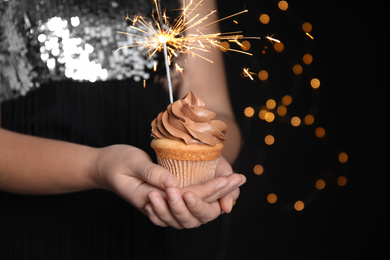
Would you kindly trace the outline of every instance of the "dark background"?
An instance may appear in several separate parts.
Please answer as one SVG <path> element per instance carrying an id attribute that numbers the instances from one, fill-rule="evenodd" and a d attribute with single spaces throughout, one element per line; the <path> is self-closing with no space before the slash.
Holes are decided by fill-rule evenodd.
<path id="1" fill-rule="evenodd" d="M 261 41 L 251 41 L 253 57 L 228 53 L 225 57 L 231 94 L 236 114 L 244 136 L 242 153 L 235 166 L 235 170 L 245 174 L 248 180 L 229 220 L 231 224 L 228 233 L 227 250 L 224 254 L 225 259 L 344 259 L 354 259 L 362 255 L 374 260 L 387 253 L 384 239 L 387 235 L 388 223 L 386 218 L 388 178 L 388 148 L 386 127 L 387 115 L 385 111 L 387 96 L 384 88 L 385 44 L 386 33 L 382 11 L 385 7 L 378 1 L 355 2 L 347 1 L 288 1 L 289 7 L 285 12 L 277 8 L 278 1 L 265 0 L 261 1 L 248 0 L 244 1 L 219 1 L 220 18 L 248 8 L 248 13 L 233 18 L 238 24 L 230 20 L 221 22 L 222 31 L 243 30 L 245 36 L 261 36 Z M 257 113 L 269 98 L 274 98 L 278 105 L 285 94 L 293 95 L 294 99 L 286 117 L 278 117 L 270 124 L 258 118 Z M 287 121 L 294 115 L 301 117 L 312 113 L 315 117 L 314 125 L 293 127 Z M 263 69 L 268 71 L 269 79 L 263 83 L 254 75 L 255 82 L 241 76 L 243 66 L 256 74 Z M 275 52 L 270 41 L 263 38 L 268 35 L 281 40 L 286 48 L 282 53 Z M 306 36 L 300 27 L 304 21 L 311 22 L 313 40 Z M 314 130 L 319 125 L 327 131 L 324 139 L 315 138 Z M 293 75 L 291 68 L 296 63 L 302 64 L 304 70 L 301 76 Z M 310 88 L 309 81 L 315 77 L 321 80 L 321 86 L 316 91 Z M 336 160 L 340 151 L 346 152 L 349 158 L 347 163 L 341 164 Z M 326 181 L 326 188 L 319 191 L 314 188 L 315 181 L 320 178 Z M 304 65 L 301 57 L 306 53 L 311 53 L 314 59 L 312 64 Z M 258 19 L 261 13 L 267 13 L 271 19 L 268 25 L 261 24 Z M 255 108 L 255 115 L 249 119 L 245 117 L 243 111 L 248 106 Z M 264 144 L 264 136 L 272 134 L 276 141 L 271 147 Z M 266 197 L 271 192 L 279 196 L 276 204 L 268 204 Z M 292 207 L 297 199 L 305 202 L 305 208 L 298 212 Z M 254 175 L 253 167 L 260 163 L 264 168 L 264 174 Z M 335 183 L 339 176 L 347 177 L 347 184 L 341 188 Z"/>

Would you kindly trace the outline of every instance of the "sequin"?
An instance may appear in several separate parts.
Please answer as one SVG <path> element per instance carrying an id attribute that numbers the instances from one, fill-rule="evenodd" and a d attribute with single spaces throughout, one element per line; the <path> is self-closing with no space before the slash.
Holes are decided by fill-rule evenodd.
<path id="1" fill-rule="evenodd" d="M 71 1 L 53 0 L 26 0 L 22 1 L 11 0 L 0 3 L 0 101 L 26 94 L 29 90 L 49 81 L 55 81 L 68 80 L 93 82 L 98 81 L 132 79 L 136 81 L 147 80 L 157 63 L 157 59 L 151 58 L 145 49 L 139 47 L 117 50 L 119 46 L 126 46 L 134 44 L 134 36 L 130 35 L 141 33 L 131 28 L 125 18 L 129 14 L 135 14 L 142 13 L 145 17 L 151 13 L 152 2 L 144 0 L 129 1 L 75 0 Z M 128 35 L 118 34 L 117 31 L 126 31 L 132 33 Z"/>

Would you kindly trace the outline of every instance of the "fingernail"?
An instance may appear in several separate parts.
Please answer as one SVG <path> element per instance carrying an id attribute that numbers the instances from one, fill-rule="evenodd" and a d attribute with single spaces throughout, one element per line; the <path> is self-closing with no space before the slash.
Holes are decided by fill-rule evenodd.
<path id="1" fill-rule="evenodd" d="M 216 191 L 218 191 L 225 187 L 228 183 L 229 182 L 221 182 L 223 183 L 219 183 L 216 187 Z"/>
<path id="2" fill-rule="evenodd" d="M 196 202 L 196 199 L 191 195 L 187 195 L 186 197 L 185 195 L 185 200 L 187 205 L 190 206 L 194 206 Z"/>
<path id="3" fill-rule="evenodd" d="M 229 204 L 230 212 L 232 210 L 234 201 L 233 202 L 233 198 L 230 198 L 229 200 Z"/>
<path id="4" fill-rule="evenodd" d="M 166 188 L 172 187 L 176 187 L 177 186 L 176 181 L 173 177 L 174 176 L 171 176 L 167 174 L 162 177 L 162 185 Z"/>
<path id="5" fill-rule="evenodd" d="M 149 205 L 145 206 L 145 209 L 147 213 L 148 214 L 152 216 L 154 215 L 154 213 L 150 205 L 148 204 Z"/>
<path id="6" fill-rule="evenodd" d="M 233 180 L 230 184 L 230 188 L 233 189 L 237 188 L 241 182 L 241 179 L 235 179 L 237 180 Z"/>
<path id="7" fill-rule="evenodd" d="M 180 196 L 176 190 L 169 190 L 168 192 L 167 190 L 169 200 L 170 202 L 175 203 L 180 199 Z"/>
<path id="8" fill-rule="evenodd" d="M 151 202 L 155 207 L 159 206 L 161 202 L 159 197 L 155 195 L 151 195 L 149 196 L 151 201 Z"/>

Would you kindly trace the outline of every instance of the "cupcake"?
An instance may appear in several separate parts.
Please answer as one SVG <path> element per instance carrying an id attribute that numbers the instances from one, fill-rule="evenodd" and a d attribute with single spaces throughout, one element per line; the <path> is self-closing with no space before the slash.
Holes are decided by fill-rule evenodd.
<path id="1" fill-rule="evenodd" d="M 212 179 L 215 177 L 215 170 L 223 148 L 223 143 L 227 129 L 227 125 L 223 122 L 215 119 L 217 114 L 206 109 L 203 101 L 191 91 L 183 98 L 167 106 L 167 111 L 160 112 L 156 119 L 152 120 L 152 135 L 153 139 L 151 145 L 157 156 L 158 164 L 168 170 L 178 178 L 180 188 L 196 184 L 200 184 Z"/>

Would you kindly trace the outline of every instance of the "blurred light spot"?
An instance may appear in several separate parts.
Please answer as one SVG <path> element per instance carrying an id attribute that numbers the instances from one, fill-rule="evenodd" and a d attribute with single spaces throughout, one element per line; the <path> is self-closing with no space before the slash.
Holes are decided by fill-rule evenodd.
<path id="1" fill-rule="evenodd" d="M 310 65 L 313 61 L 313 58 L 311 54 L 305 54 L 303 57 L 303 61 L 306 65 Z"/>
<path id="2" fill-rule="evenodd" d="M 317 127 L 315 130 L 315 133 L 316 137 L 321 138 L 323 138 L 325 135 L 325 129 L 321 127 Z"/>
<path id="3" fill-rule="evenodd" d="M 265 120 L 265 115 L 269 112 L 265 109 L 261 109 L 259 113 L 259 118 L 263 120 Z"/>
<path id="4" fill-rule="evenodd" d="M 304 118 L 304 122 L 306 125 L 310 125 L 313 124 L 315 119 L 314 120 L 314 116 L 309 114 L 310 115 L 306 115 Z"/>
<path id="5" fill-rule="evenodd" d="M 316 78 L 313 78 L 310 82 L 311 87 L 314 89 L 316 89 L 320 87 L 320 80 Z"/>
<path id="6" fill-rule="evenodd" d="M 277 114 L 280 116 L 285 116 L 287 113 L 287 108 L 285 106 L 281 105 L 279 106 L 278 106 L 277 110 Z"/>
<path id="7" fill-rule="evenodd" d="M 76 27 L 80 25 L 80 21 L 79 17 L 75 16 L 76 17 L 71 17 L 71 25 L 74 27 Z"/>
<path id="8" fill-rule="evenodd" d="M 288 9 L 288 3 L 285 1 L 279 1 L 278 6 L 280 10 L 285 11 Z"/>
<path id="9" fill-rule="evenodd" d="M 293 69 L 293 73 L 296 75 L 298 75 L 302 74 L 303 70 L 302 66 L 299 64 L 295 64 L 292 69 Z"/>
<path id="10" fill-rule="evenodd" d="M 265 70 L 261 70 L 258 74 L 259 79 L 263 81 L 267 80 L 269 75 L 268 76 L 268 72 Z"/>
<path id="11" fill-rule="evenodd" d="M 267 135 L 264 140 L 267 145 L 271 145 L 274 144 L 275 140 L 275 138 L 271 135 Z"/>
<path id="12" fill-rule="evenodd" d="M 301 119 L 297 116 L 295 116 L 291 118 L 291 125 L 295 127 L 299 126 L 301 123 Z"/>
<path id="13" fill-rule="evenodd" d="M 281 102 L 286 106 L 290 105 L 292 102 L 293 98 L 289 95 L 285 95 L 282 99 Z"/>
<path id="14" fill-rule="evenodd" d="M 268 24 L 270 21 L 270 17 L 266 14 L 261 14 L 259 18 L 260 22 L 264 24 Z"/>
<path id="15" fill-rule="evenodd" d="M 301 211 L 303 210 L 305 206 L 303 202 L 299 200 L 297 201 L 296 201 L 294 205 L 294 209 L 297 211 Z"/>
<path id="16" fill-rule="evenodd" d="M 56 64 L 56 62 L 54 58 L 49 58 L 47 61 L 47 67 L 51 70 L 53 70 L 55 68 Z"/>
<path id="17" fill-rule="evenodd" d="M 241 46 L 240 44 L 242 50 L 245 51 L 249 50 L 251 47 L 251 46 L 250 42 L 245 40 L 246 41 L 241 42 Z"/>
<path id="18" fill-rule="evenodd" d="M 220 43 L 221 46 L 223 51 L 228 51 L 230 47 L 230 44 L 226 41 L 224 41 Z"/>
<path id="19" fill-rule="evenodd" d="M 337 180 L 337 185 L 341 187 L 346 185 L 347 183 L 347 178 L 344 176 L 339 176 Z"/>
<path id="20" fill-rule="evenodd" d="M 284 48 L 284 44 L 281 42 L 276 42 L 273 46 L 275 50 L 276 51 L 280 53 L 281 52 L 283 52 Z"/>
<path id="21" fill-rule="evenodd" d="M 276 106 L 276 101 L 273 99 L 268 99 L 266 103 L 266 107 L 269 109 L 274 109 Z"/>
<path id="22" fill-rule="evenodd" d="M 251 107 L 247 107 L 246 109 L 245 107 L 244 113 L 246 117 L 252 117 L 254 114 L 254 109 Z"/>
<path id="23" fill-rule="evenodd" d="M 45 34 L 40 34 L 38 37 L 38 41 L 42 43 L 46 41 L 47 37 Z"/>
<path id="24" fill-rule="evenodd" d="M 340 163 L 346 163 L 348 160 L 348 155 L 344 152 L 340 152 L 338 156 L 338 159 Z"/>
<path id="25" fill-rule="evenodd" d="M 274 113 L 271 112 L 267 112 L 265 115 L 265 120 L 270 123 L 271 122 L 273 122 L 274 121 L 275 117 Z"/>
<path id="26" fill-rule="evenodd" d="M 264 171 L 264 169 L 262 165 L 257 164 L 257 165 L 254 166 L 253 170 L 256 175 L 261 175 Z"/>
<path id="27" fill-rule="evenodd" d="M 311 23 L 307 22 L 304 22 L 302 25 L 302 30 L 307 33 L 310 33 L 312 31 L 312 27 Z"/>
<path id="28" fill-rule="evenodd" d="M 318 179 L 315 184 L 316 189 L 319 190 L 323 190 L 325 188 L 326 184 L 324 180 L 322 179 Z"/>
<path id="29" fill-rule="evenodd" d="M 273 193 L 269 193 L 267 197 L 267 201 L 271 204 L 273 204 L 277 202 L 277 195 Z"/>

